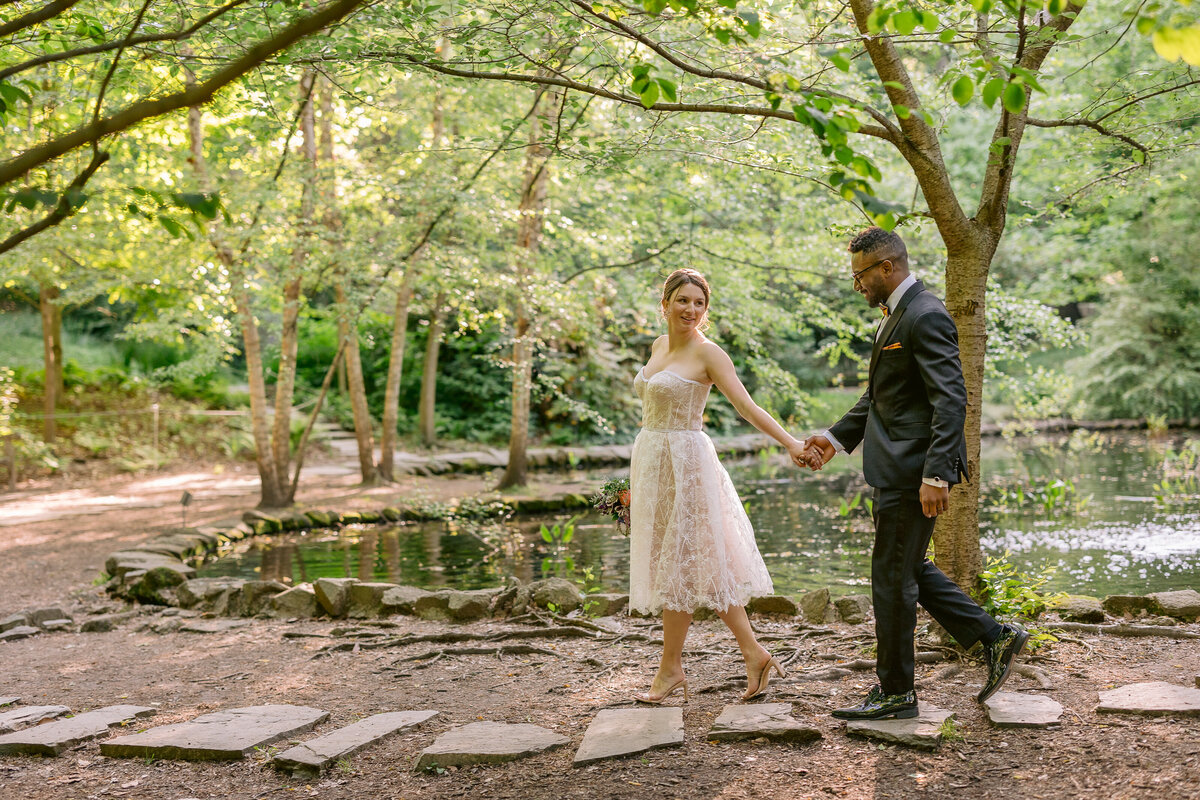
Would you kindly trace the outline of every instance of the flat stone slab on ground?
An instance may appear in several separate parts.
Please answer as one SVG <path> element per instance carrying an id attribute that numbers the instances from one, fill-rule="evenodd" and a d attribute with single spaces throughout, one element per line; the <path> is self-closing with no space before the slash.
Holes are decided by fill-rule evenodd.
<path id="1" fill-rule="evenodd" d="M 475 722 L 453 729 L 439 737 L 432 745 L 423 751 L 418 761 L 417 768 L 423 769 L 433 765 L 441 767 L 504 763 L 556 748 L 567 743 L 569 739 L 545 728 L 530 724 L 513 724 L 493 722 Z"/>
<path id="2" fill-rule="evenodd" d="M 165 725 L 141 733 L 119 737 L 101 743 L 101 754 L 112 757 L 146 757 L 206 761 L 241 759 L 255 748 L 267 745 L 308 730 L 329 717 L 328 712 L 309 707 L 288 705 L 264 705 L 232 709 L 203 715 L 187 722 Z"/>
<path id="3" fill-rule="evenodd" d="M 1200 690 L 1165 682 L 1149 682 L 1132 684 L 1099 693 L 1100 702 L 1096 710 L 1100 712 L 1140 714 L 1150 716 L 1175 715 L 1182 716 L 1200 716 Z"/>
<path id="4" fill-rule="evenodd" d="M 70 708 L 60 705 L 51 706 L 27 706 L 0 713 L 0 734 L 15 731 L 69 713 Z"/>
<path id="5" fill-rule="evenodd" d="M 410 727 L 416 726 L 441 712 L 433 710 L 419 710 L 376 714 L 317 738 L 303 743 L 276 756 L 272 761 L 273 767 L 290 772 L 296 777 L 316 777 L 325 768 L 339 759 L 350 755 L 385 737 Z"/>
<path id="6" fill-rule="evenodd" d="M 935 749 L 940 745 L 942 737 L 940 730 L 943 723 L 954 716 L 954 713 L 919 701 L 918 707 L 919 717 L 908 719 L 867 720 L 855 720 L 847 721 L 846 732 L 887 742 L 896 743 L 923 749 Z"/>
<path id="7" fill-rule="evenodd" d="M 215 620 L 195 620 L 184 625 L 178 630 L 182 632 L 199 633 L 221 633 L 248 626 L 250 621 L 233 619 L 219 619 Z"/>
<path id="8" fill-rule="evenodd" d="M 1061 720 L 1063 706 L 1052 698 L 1040 695 L 1006 692 L 998 692 L 986 701 L 985 705 L 991 722 L 999 727 L 1025 727 L 1042 728 L 1058 724 Z"/>
<path id="9" fill-rule="evenodd" d="M 22 754 L 55 756 L 79 743 L 105 734 L 112 727 L 132 719 L 151 716 L 156 713 L 156 709 L 129 705 L 117 705 L 86 712 L 70 718 L 55 721 L 0 736 L 0 754 Z"/>
<path id="10" fill-rule="evenodd" d="M 18 703 L 22 699 L 18 696 L 8 696 L 6 697 L 0 697 L 0 707 L 11 705 Z"/>
<path id="11" fill-rule="evenodd" d="M 586 731 L 582 742 L 573 762 L 576 767 L 601 760 L 644 752 L 651 749 L 684 744 L 684 734 L 682 707 L 663 707 L 651 709 L 604 709 L 599 712 Z"/>
<path id="12" fill-rule="evenodd" d="M 18 625 L 0 633 L 0 641 L 14 641 L 31 637 L 42 633 L 42 628 L 34 627 L 27 625 Z"/>
<path id="13" fill-rule="evenodd" d="M 792 706 L 788 703 L 765 703 L 753 705 L 727 704 L 706 737 L 711 740 L 734 741 L 761 738 L 779 742 L 805 743 L 822 738 L 820 730 L 792 717 Z"/>

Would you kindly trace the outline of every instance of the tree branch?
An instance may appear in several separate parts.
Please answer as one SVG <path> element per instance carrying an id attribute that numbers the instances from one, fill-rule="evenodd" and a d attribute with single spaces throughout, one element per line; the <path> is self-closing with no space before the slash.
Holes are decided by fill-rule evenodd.
<path id="1" fill-rule="evenodd" d="M 591 271 L 606 269 L 612 269 L 633 266 L 650 261 L 659 257 L 683 241 L 680 239 L 676 239 L 663 247 L 640 258 L 625 262 L 597 265 L 583 268 L 560 280 L 560 283 L 565 285 L 577 277 Z"/>
<path id="2" fill-rule="evenodd" d="M 888 37 L 871 35 L 867 21 L 875 5 L 869 0 L 849 0 L 856 25 L 864 39 L 864 45 L 880 80 L 885 83 L 899 84 L 884 87 L 893 106 L 904 105 L 913 111 L 905 118 L 899 118 L 899 125 L 904 137 L 891 140 L 911 167 L 931 208 L 935 206 L 945 210 L 935 219 L 944 240 L 959 239 L 968 222 L 948 176 L 936 132 L 916 112 L 921 106 L 920 99 L 896 48 Z"/>
<path id="3" fill-rule="evenodd" d="M 1150 98 L 1182 89 L 1193 85 L 1200 84 L 1200 78 L 1199 78 L 1149 93 L 1132 99 L 1118 107 L 1100 116 L 1096 121 L 1100 122 L 1118 113 L 1131 106 L 1136 105 Z"/>
<path id="4" fill-rule="evenodd" d="M 628 39 L 639 43 L 656 53 L 670 64 L 687 73 L 700 77 L 745 85 L 767 93 L 778 90 L 769 81 L 724 70 L 698 67 L 688 63 L 672 53 L 667 47 L 626 24 L 595 11 L 592 4 L 583 0 L 570 0 L 573 4 L 587 14 L 600 20 L 606 25 L 617 30 Z M 882 138 L 889 138 L 883 134 L 898 135 L 891 122 L 884 114 L 862 102 L 848 96 L 827 90 L 811 89 L 811 94 L 839 100 L 861 107 L 878 122 L 882 130 L 873 134 Z"/>
<path id="5" fill-rule="evenodd" d="M 997 234 L 1002 231 L 1006 220 L 1008 196 L 1011 188 L 1012 170 L 1026 126 L 1031 98 L 1027 96 L 1025 105 L 1019 112 L 1013 113 L 1003 109 L 992 137 L 975 220 Z M 1022 6 L 1018 18 L 1018 49 L 1008 75 L 1013 75 L 1018 68 L 1034 73 L 1038 72 L 1060 36 L 1071 27 L 1082 7 L 1073 2 L 1059 15 L 1054 17 L 1036 33 L 1033 46 L 1027 47 L 1029 34 L 1025 21 L 1025 7 Z M 999 152 L 991 151 L 996 142 L 1008 141 L 998 148 Z"/>
<path id="6" fill-rule="evenodd" d="M 0 37 L 31 27 L 53 17 L 77 4 L 80 0 L 54 0 L 36 11 L 17 18 L 0 26 Z"/>
<path id="7" fill-rule="evenodd" d="M 121 42 L 105 42 L 107 43 L 77 48 L 57 53 L 48 53 L 0 70 L 0 81 L 13 75 L 49 63 L 53 63 L 81 56 L 110 51 L 123 46 Z M 183 41 L 189 38 L 202 28 L 234 8 L 245 4 L 249 0 L 234 0 L 201 18 L 189 28 L 166 34 L 144 34 L 124 43 L 125 46 L 135 47 L 142 44 L 169 41 Z"/>
<path id="8" fill-rule="evenodd" d="M 1086 119 L 1077 119 L 1045 120 L 1033 118 L 1028 118 L 1025 123 L 1030 126 L 1042 128 L 1085 127 L 1094 130 L 1102 135 L 1120 140 L 1135 149 L 1142 152 L 1145 158 L 1145 163 L 1149 165 L 1150 153 L 1148 148 L 1127 135 L 1113 131 L 1094 121 Z"/>
<path id="9" fill-rule="evenodd" d="M 274 54 L 346 16 L 371 0 L 334 0 L 334 2 L 288 26 L 269 38 L 252 45 L 245 54 L 201 83 L 164 97 L 139 101 L 117 113 L 52 139 L 9 160 L 0 165 L 0 187 L 24 177 L 30 171 L 71 151 L 133 126 L 145 120 L 183 108 L 208 102 L 221 88 L 243 76 Z"/>
<path id="10" fill-rule="evenodd" d="M 54 209 L 43 219 L 14 234 L 0 244 L 0 254 L 7 252 L 26 240 L 58 224 L 75 213 L 78 207 L 71 199 L 87 182 L 92 176 L 111 156 L 108 152 L 96 151 L 88 165 L 80 172 L 63 193 Z"/>
<path id="11" fill-rule="evenodd" d="M 106 74 L 99 87 L 93 117 L 93 124 L 98 123 L 105 94 L 122 56 L 154 0 L 146 0 L 134 20 L 128 33 L 119 47 L 109 66 Z M 92 142 L 94 148 L 97 142 Z"/>

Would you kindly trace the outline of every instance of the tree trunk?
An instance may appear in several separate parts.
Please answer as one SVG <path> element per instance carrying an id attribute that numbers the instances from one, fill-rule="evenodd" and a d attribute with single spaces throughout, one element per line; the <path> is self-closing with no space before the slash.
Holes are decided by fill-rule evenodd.
<path id="1" fill-rule="evenodd" d="M 987 278 L 995 246 L 991 236 L 977 227 L 973 242 L 948 250 L 946 304 L 957 326 L 961 360 L 967 394 L 967 415 L 965 429 L 970 479 L 952 491 L 948 511 L 938 518 L 934 534 L 935 560 L 940 569 L 966 591 L 974 592 L 983 563 L 979 540 L 980 438 L 984 367 L 987 339 L 985 312 Z"/>
<path id="2" fill-rule="evenodd" d="M 339 336 L 345 352 L 346 371 L 362 480 L 362 484 L 373 485 L 377 483 L 375 467 L 372 422 L 366 396 L 364 375 L 362 369 L 355 312 L 348 302 L 344 287 L 344 275 L 337 276 L 336 297 L 339 310 Z"/>
<path id="3" fill-rule="evenodd" d="M 428 447 L 436 442 L 435 416 L 436 396 L 436 383 L 438 368 L 438 360 L 444 325 L 446 295 L 444 291 L 439 291 L 431 310 L 425 355 L 418 413 L 418 426 L 423 444 Z"/>
<path id="4" fill-rule="evenodd" d="M 397 293 L 394 311 L 393 330 L 382 423 L 381 454 L 379 466 L 380 476 L 387 481 L 394 481 L 394 459 L 400 386 L 402 376 L 403 358 L 406 345 L 408 317 L 415 281 L 428 248 L 427 242 L 412 254 L 407 264 Z M 442 146 L 445 136 L 443 104 L 444 96 L 440 84 L 435 90 L 432 103 L 431 122 L 431 147 L 435 151 Z M 443 38 L 441 46 L 443 60 L 450 57 L 450 40 Z M 418 230 L 423 229 L 428 225 L 430 214 L 425 214 Z"/>
<path id="5" fill-rule="evenodd" d="M 548 163 L 551 153 L 541 140 L 543 123 L 553 128 L 559 107 L 560 92 L 546 91 L 532 117 L 527 148 L 519 213 L 516 256 L 516 291 L 514 303 L 514 324 L 512 410 L 508 463 L 497 488 L 502 489 L 525 485 L 527 481 L 527 453 L 535 332 L 530 321 L 534 312 L 529 303 L 529 287 L 531 274 L 542 235 L 548 182 Z"/>
<path id="6" fill-rule="evenodd" d="M 63 389 L 61 333 L 61 306 L 55 302 L 60 294 L 59 287 L 52 285 L 41 285 L 39 293 L 39 310 L 41 318 L 44 355 L 44 400 L 43 439 L 46 444 L 53 444 L 56 439 L 56 411 Z"/>
<path id="7" fill-rule="evenodd" d="M 406 345 L 408 317 L 412 294 L 413 266 L 405 270 L 396 294 L 390 355 L 382 419 L 381 452 L 378 468 L 380 477 L 389 482 L 394 481 L 394 457 L 397 432 L 399 399 L 404 353 Z"/>
<path id="8" fill-rule="evenodd" d="M 375 485 L 378 481 L 375 467 L 372 423 L 365 387 L 358 336 L 357 319 L 359 309 L 349 303 L 346 290 L 348 280 L 341 257 L 341 244 L 339 236 L 342 225 L 338 204 L 332 126 L 332 88 L 327 80 L 322 80 L 319 94 L 320 112 L 320 141 L 318 158 L 324 165 L 322 188 L 325 227 L 330 233 L 329 249 L 337 260 L 334 272 L 336 299 L 339 317 L 338 328 L 351 403 L 362 484 Z"/>
<path id="9" fill-rule="evenodd" d="M 281 477 L 281 490 L 288 474 L 291 460 L 290 432 L 298 349 L 298 325 L 303 269 L 308 256 L 309 240 L 315 215 L 315 191 L 317 156 L 315 132 L 314 105 L 311 96 L 315 73 L 309 69 L 301 75 L 299 90 L 303 103 L 300 120 L 303 152 L 305 156 L 304 173 L 301 191 L 300 234 L 295 246 L 289 277 L 284 288 L 279 360 L 275 390 L 272 436 L 272 452 L 276 474 Z"/>
<path id="10" fill-rule="evenodd" d="M 252 434 L 255 445 L 255 455 L 261 486 L 259 507 L 271 508 L 287 506 L 286 473 L 277 474 L 272 454 L 269 419 L 260 338 L 243 264 L 233 253 L 223 240 L 218 222 L 214 221 L 207 225 L 208 236 L 217 258 L 228 272 L 230 284 L 233 288 L 234 311 L 241 328 L 250 394 L 250 406 Z M 200 107 L 191 107 L 188 113 L 188 128 L 190 157 L 201 191 L 212 191 L 203 154 L 203 131 Z"/>

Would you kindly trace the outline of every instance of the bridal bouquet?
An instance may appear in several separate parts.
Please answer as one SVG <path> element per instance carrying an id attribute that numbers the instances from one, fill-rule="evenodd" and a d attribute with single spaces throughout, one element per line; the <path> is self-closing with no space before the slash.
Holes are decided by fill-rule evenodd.
<path id="1" fill-rule="evenodd" d="M 618 532 L 625 536 L 629 535 L 630 525 L 630 484 L 628 478 L 614 478 L 606 482 L 592 500 L 593 506 L 597 511 L 611 516 L 616 523 Z"/>

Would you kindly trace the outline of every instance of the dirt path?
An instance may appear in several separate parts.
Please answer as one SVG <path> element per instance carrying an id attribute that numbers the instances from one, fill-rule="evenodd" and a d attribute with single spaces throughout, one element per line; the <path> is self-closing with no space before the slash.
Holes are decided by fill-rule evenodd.
<path id="1" fill-rule="evenodd" d="M 101 757 L 94 741 L 56 758 L 0 758 L 0 796 L 6 798 L 257 798 L 634 798 L 897 798 L 953 796 L 971 798 L 1200 798 L 1200 719 L 1150 719 L 1095 714 L 1098 690 L 1133 682 L 1159 680 L 1191 686 L 1200 671 L 1200 649 L 1194 640 L 1087 638 L 1094 650 L 1063 641 L 1038 662 L 1054 684 L 1046 693 L 1068 709 L 1057 730 L 1003 730 L 992 727 L 974 700 L 981 674 L 977 664 L 947 676 L 945 663 L 918 666 L 922 700 L 956 711 L 960 737 L 932 754 L 849 738 L 826 711 L 865 692 L 873 677 L 861 671 L 831 682 L 800 679 L 826 656 L 860 658 L 868 627 L 835 626 L 835 635 L 800 640 L 795 622 L 755 621 L 774 647 L 800 648 L 790 679 L 774 683 L 768 701 L 792 701 L 796 715 L 822 729 L 821 742 L 795 747 L 756 743 L 712 744 L 704 735 L 725 704 L 737 701 L 740 666 L 735 643 L 718 621 L 696 623 L 688 646 L 712 652 L 687 658 L 693 693 L 685 708 L 686 745 L 574 770 L 570 760 L 595 712 L 646 686 L 658 654 L 655 646 L 625 641 L 612 645 L 583 639 L 531 641 L 558 655 L 446 657 L 430 665 L 398 659 L 435 649 L 429 644 L 312 657 L 341 623 L 251 620 L 247 626 L 222 634 L 154 633 L 165 620 L 161 611 L 147 610 L 109 633 L 56 633 L 0 645 L 0 695 L 21 695 L 24 704 L 59 703 L 78 711 L 120 702 L 160 708 L 158 716 L 137 728 L 188 719 L 205 711 L 279 702 L 316 706 L 333 714 L 318 733 L 378 711 L 425 708 L 442 710 L 442 716 L 363 752 L 316 781 L 298 781 L 265 767 L 267 752 L 238 763 L 199 764 Z M 109 482 L 87 491 L 68 486 L 0 502 L 0 615 L 33 605 L 71 600 L 76 610 L 97 609 L 110 602 L 90 583 L 108 551 L 141 540 L 178 519 L 178 496 L 185 487 L 194 493 L 194 522 L 233 516 L 254 502 L 253 484 L 242 473 L 199 471 Z M 419 752 L 450 726 L 480 720 L 536 723 L 570 737 L 570 745 L 524 761 L 431 774 L 412 769 Z M 393 497 L 449 498 L 484 490 L 484 478 L 412 478 L 397 486 L 362 491 L 345 475 L 308 482 L 302 500 L 317 505 L 377 507 Z M 446 627 L 399 616 L 388 633 L 436 633 Z M 495 620 L 454 627 L 461 632 L 505 631 L 517 626 Z M 646 631 L 645 622 L 619 616 L 610 623 L 625 631 Z M 1036 682 L 1018 675 L 1005 689 L 1036 692 Z M 322 634 L 322 638 L 283 638 L 295 632 Z"/>

